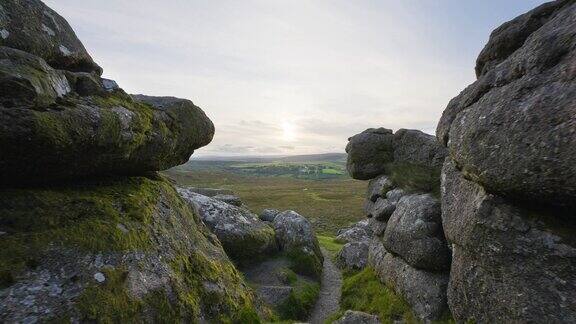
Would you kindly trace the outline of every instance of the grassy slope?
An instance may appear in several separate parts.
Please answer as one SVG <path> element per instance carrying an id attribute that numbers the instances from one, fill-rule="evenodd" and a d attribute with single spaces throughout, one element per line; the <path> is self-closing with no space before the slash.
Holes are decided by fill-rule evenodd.
<path id="1" fill-rule="evenodd" d="M 364 200 L 367 183 L 350 179 L 314 180 L 307 180 L 284 177 L 253 177 L 240 175 L 222 171 L 185 171 L 177 169 L 172 169 L 164 173 L 182 185 L 231 189 L 240 196 L 246 205 L 253 211 L 257 213 L 266 208 L 273 208 L 281 210 L 295 210 L 312 221 L 317 233 L 335 235 L 336 230 L 344 227 L 353 222 L 363 219 L 362 205 Z"/>

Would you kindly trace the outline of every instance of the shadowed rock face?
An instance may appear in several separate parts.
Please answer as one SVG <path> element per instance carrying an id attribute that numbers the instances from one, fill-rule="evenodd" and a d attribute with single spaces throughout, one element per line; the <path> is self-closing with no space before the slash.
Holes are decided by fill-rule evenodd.
<path id="1" fill-rule="evenodd" d="M 380 280 L 390 287 L 397 293 L 404 297 L 411 307 L 415 315 L 425 321 L 436 320 L 441 318 L 448 310 L 448 306 L 446 302 L 446 292 L 448 281 L 448 273 L 435 272 L 431 272 L 414 268 L 399 257 L 387 252 L 379 238 L 373 238 L 369 246 L 368 259 L 368 264 L 373 267 Z"/>
<path id="2" fill-rule="evenodd" d="M 574 322 L 576 318 L 576 242 L 572 234 L 574 224 L 571 218 L 575 214 L 549 210 L 532 210 L 516 206 L 495 195 L 489 194 L 480 186 L 463 178 L 451 162 L 446 162 L 443 171 L 442 204 L 445 235 L 453 247 L 453 257 L 448 294 L 449 304 L 455 318 L 464 322 L 471 319 L 481 322 Z"/>
<path id="3" fill-rule="evenodd" d="M 394 161 L 397 163 L 406 163 L 423 165 L 431 167 L 441 167 L 445 158 L 447 153 L 445 148 L 438 144 L 435 137 L 418 130 L 400 129 L 394 133 Z"/>
<path id="4" fill-rule="evenodd" d="M 0 105 L 0 145 L 2 152 L 0 159 L 0 179 L 5 183 L 45 182 L 97 175 L 114 174 L 136 175 L 149 171 L 163 170 L 186 162 L 195 149 L 205 145 L 211 141 L 214 131 L 213 125 L 201 109 L 193 105 L 190 101 L 182 99 L 160 109 L 134 101 L 127 95 L 119 90 L 103 97 L 95 96 L 82 97 L 69 96 L 50 106 L 40 109 L 30 106 L 6 107 Z"/>
<path id="5" fill-rule="evenodd" d="M 446 242 L 442 228 L 440 203 L 434 198 L 428 194 L 422 195 L 409 195 L 401 198 L 396 209 L 387 224 L 383 240 L 385 246 L 387 250 L 396 254 L 413 267 L 426 270 L 435 271 L 440 271 L 450 269 L 451 254 Z"/>
<path id="6" fill-rule="evenodd" d="M 489 42 L 478 59 L 478 80 L 467 88 L 449 103 L 437 127 L 437 137 L 449 150 L 450 155 L 466 177 L 480 184 L 488 190 L 513 199 L 535 201 L 555 205 L 576 205 L 576 88 L 576 3 L 572 1 L 557 1 L 542 6 L 507 23 L 493 32 Z"/>
<path id="7" fill-rule="evenodd" d="M 53 68 L 78 72 L 93 72 L 101 76 L 102 70 L 92 59 L 66 20 L 39 0 L 5 0 L 0 3 L 0 46 L 6 46 L 25 51 L 42 58 Z"/>

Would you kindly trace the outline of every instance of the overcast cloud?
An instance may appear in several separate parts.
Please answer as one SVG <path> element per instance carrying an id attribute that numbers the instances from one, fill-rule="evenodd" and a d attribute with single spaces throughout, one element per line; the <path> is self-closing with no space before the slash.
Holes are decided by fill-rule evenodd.
<path id="1" fill-rule="evenodd" d="M 476 57 L 495 27 L 544 1 L 528 0 L 487 1 L 431 0 L 354 0 L 289 0 L 198 1 L 182 0 L 46 0 L 47 4 L 67 18 L 93 57 L 104 69 L 105 76 L 116 80 L 127 92 L 154 95 L 171 95 L 190 99 L 204 110 L 217 126 L 213 143 L 196 154 L 299 154 L 343 151 L 348 137 L 369 127 L 414 128 L 433 133 L 437 122 L 448 101 L 475 79 L 473 70 Z"/>

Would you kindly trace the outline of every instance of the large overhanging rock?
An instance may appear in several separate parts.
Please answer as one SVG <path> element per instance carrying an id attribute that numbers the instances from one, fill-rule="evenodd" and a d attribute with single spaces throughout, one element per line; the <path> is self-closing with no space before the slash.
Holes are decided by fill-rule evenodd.
<path id="1" fill-rule="evenodd" d="M 576 321 L 576 243 L 574 239 L 574 212 L 550 209 L 539 210 L 520 208 L 495 195 L 489 194 L 480 186 L 463 178 L 452 162 L 447 161 L 443 169 L 442 198 L 442 217 L 446 237 L 453 247 L 453 256 L 448 293 L 448 299 L 453 315 L 458 322 L 516 322 L 567 323 Z"/>
<path id="2" fill-rule="evenodd" d="M 440 202 L 428 194 L 416 194 L 402 197 L 399 202 L 397 207 L 387 224 L 383 240 L 386 249 L 398 255 L 407 263 L 416 268 L 433 271 L 441 271 L 450 269 L 451 253 L 446 242 L 442 228 Z"/>
<path id="3" fill-rule="evenodd" d="M 185 200 L 192 204 L 202 220 L 208 227 L 219 239 L 228 255 L 239 264 L 244 265 L 270 255 L 278 250 L 277 247 L 274 232 L 271 226 L 260 220 L 257 215 L 253 214 L 249 210 L 232 205 L 213 198 L 198 194 L 185 188 L 179 188 L 178 191 Z"/>
<path id="4" fill-rule="evenodd" d="M 350 138 L 346 148 L 348 154 L 347 161 L 347 170 L 351 177 L 360 180 L 368 180 L 376 177 L 384 173 L 386 164 L 393 161 L 393 143 L 394 137 L 391 129 L 380 128 L 376 129 L 370 128 Z"/>
<path id="5" fill-rule="evenodd" d="M 0 5 L 0 46 L 6 46 L 22 50 L 41 57 L 54 68 L 78 72 L 94 72 L 101 75 L 102 70 L 92 59 L 66 20 L 39 0 L 3 0 Z"/>
<path id="6" fill-rule="evenodd" d="M 479 79 L 451 101 L 444 112 L 437 129 L 437 136 L 442 143 L 448 146 L 450 155 L 466 177 L 480 184 L 490 191 L 513 199 L 561 205 L 576 205 L 576 104 L 576 69 L 574 65 L 576 58 L 576 2 L 567 0 L 561 0 L 543 5 L 505 24 L 493 32 L 488 43 L 478 59 L 477 71 Z"/>
<path id="7" fill-rule="evenodd" d="M 163 99 L 164 106 L 155 106 L 142 102 L 135 101 L 121 90 L 106 95 L 81 97 L 70 95 L 47 107 L 28 106 L 7 107 L 0 104 L 0 146 L 2 150 L 0 157 L 0 183 L 8 183 L 45 182 L 97 175 L 114 174 L 140 174 L 144 172 L 161 170 L 185 163 L 196 149 L 210 143 L 214 133 L 214 126 L 204 112 L 190 101 L 176 98 Z"/>

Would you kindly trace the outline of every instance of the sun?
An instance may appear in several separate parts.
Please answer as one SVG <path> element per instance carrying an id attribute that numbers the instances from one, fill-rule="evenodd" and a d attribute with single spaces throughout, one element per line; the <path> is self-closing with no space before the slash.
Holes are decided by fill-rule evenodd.
<path id="1" fill-rule="evenodd" d="M 282 123 L 281 127 L 283 132 L 282 137 L 283 140 L 286 141 L 294 141 L 296 137 L 296 134 L 294 125 L 289 122 L 286 122 L 286 121 Z"/>

